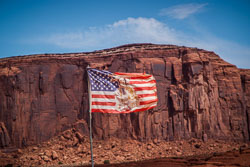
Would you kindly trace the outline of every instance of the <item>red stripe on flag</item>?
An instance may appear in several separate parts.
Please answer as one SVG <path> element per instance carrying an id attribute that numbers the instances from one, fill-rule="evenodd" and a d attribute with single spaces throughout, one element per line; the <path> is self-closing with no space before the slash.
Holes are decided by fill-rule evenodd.
<path id="1" fill-rule="evenodd" d="M 141 98 L 146 97 L 157 96 L 157 93 L 153 93 L 151 94 L 139 94 L 138 97 Z"/>
<path id="2" fill-rule="evenodd" d="M 156 83 L 156 81 L 154 80 L 150 80 L 152 81 L 130 81 L 129 84 L 143 84 L 152 83 Z"/>
<path id="3" fill-rule="evenodd" d="M 116 110 L 110 109 L 92 109 L 91 112 L 97 112 L 108 113 L 112 113 L 117 114 L 124 113 L 139 112 L 145 111 L 153 108 L 157 106 L 155 104 L 154 106 L 146 107 L 147 108 L 142 108 L 134 110 L 130 111 L 132 110 L 126 111 L 124 111 L 120 112 Z"/>
<path id="4" fill-rule="evenodd" d="M 96 112 L 109 113 L 118 113 L 119 111 L 111 109 L 91 109 L 91 112 Z"/>
<path id="5" fill-rule="evenodd" d="M 157 88 L 155 87 L 134 87 L 134 90 L 136 91 L 149 90 L 153 90 Z"/>
<path id="6" fill-rule="evenodd" d="M 150 107 L 145 108 L 137 109 L 131 112 L 139 112 L 151 109 L 157 106 L 155 105 Z"/>
<path id="7" fill-rule="evenodd" d="M 153 99 L 155 100 L 142 101 L 141 100 L 140 105 L 143 105 L 152 103 L 157 102 L 157 99 Z"/>
<path id="8" fill-rule="evenodd" d="M 117 104 L 114 102 L 92 102 L 92 105 L 97 105 L 110 106 L 114 106 Z"/>
<path id="9" fill-rule="evenodd" d="M 131 79 L 147 79 L 151 77 L 152 76 L 139 76 L 135 77 L 128 77 Z"/>
<path id="10" fill-rule="evenodd" d="M 102 95 L 94 94 L 93 93 L 92 98 L 104 98 L 111 99 L 115 99 L 115 95 Z"/>

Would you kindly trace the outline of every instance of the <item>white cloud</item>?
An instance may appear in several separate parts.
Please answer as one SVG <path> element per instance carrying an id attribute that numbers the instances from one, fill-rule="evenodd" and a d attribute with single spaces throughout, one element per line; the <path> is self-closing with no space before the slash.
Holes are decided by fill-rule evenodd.
<path id="1" fill-rule="evenodd" d="M 174 6 L 167 8 L 162 9 L 159 14 L 162 16 L 167 16 L 172 17 L 176 19 L 184 19 L 188 17 L 193 14 L 197 13 L 198 12 L 207 5 L 207 3 L 199 4 L 193 3 L 189 3 L 191 4 L 183 4 Z"/>
<path id="2" fill-rule="evenodd" d="M 249 47 L 240 45 L 236 43 L 218 38 L 206 32 L 198 32 L 203 30 L 198 29 L 196 35 L 191 34 L 187 34 L 181 31 L 178 31 L 170 27 L 166 24 L 159 21 L 153 18 L 141 18 L 130 18 L 123 20 L 118 21 L 112 24 L 101 27 L 92 27 L 86 30 L 76 32 L 64 33 L 58 33 L 47 36 L 39 39 L 38 42 L 61 48 L 65 51 L 66 50 L 71 51 L 90 51 L 112 47 L 130 43 L 145 43 L 168 44 L 180 45 L 192 47 L 196 47 L 216 52 L 218 54 L 223 58 L 233 64 L 237 64 L 239 66 L 243 68 L 249 68 L 249 65 L 246 60 L 247 57 L 250 57 L 250 51 Z M 36 40 L 32 40 L 33 43 Z"/>
<path id="3" fill-rule="evenodd" d="M 98 48 L 110 47 L 126 43 L 136 43 L 141 42 L 158 43 L 162 43 L 181 44 L 182 42 L 181 38 L 182 34 L 178 32 L 173 29 L 170 29 L 167 25 L 152 18 L 130 18 L 118 21 L 112 24 L 101 27 L 94 27 L 79 32 L 61 33 L 53 34 L 48 37 L 41 39 L 42 41 L 65 48 Z"/>

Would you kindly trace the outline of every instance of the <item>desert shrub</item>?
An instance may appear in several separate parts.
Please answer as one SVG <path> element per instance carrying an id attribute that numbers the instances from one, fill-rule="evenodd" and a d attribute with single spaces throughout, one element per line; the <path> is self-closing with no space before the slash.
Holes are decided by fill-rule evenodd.
<path id="1" fill-rule="evenodd" d="M 110 161 L 108 160 L 104 160 L 104 164 L 110 164 Z"/>

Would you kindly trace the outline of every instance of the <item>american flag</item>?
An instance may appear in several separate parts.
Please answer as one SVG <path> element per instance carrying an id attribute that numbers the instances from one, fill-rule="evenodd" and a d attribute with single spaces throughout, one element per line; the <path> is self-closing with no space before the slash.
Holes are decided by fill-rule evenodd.
<path id="1" fill-rule="evenodd" d="M 152 75 L 139 73 L 112 73 L 108 71 L 94 69 L 88 68 L 87 70 L 89 78 L 90 90 L 90 94 L 91 112 L 114 113 L 123 113 L 138 112 L 148 110 L 153 108 L 157 106 L 157 94 L 156 83 L 155 79 Z"/>

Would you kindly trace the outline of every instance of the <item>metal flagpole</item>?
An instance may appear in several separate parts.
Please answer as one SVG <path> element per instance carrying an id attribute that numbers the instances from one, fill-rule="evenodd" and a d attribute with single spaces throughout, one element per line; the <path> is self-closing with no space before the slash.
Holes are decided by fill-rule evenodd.
<path id="1" fill-rule="evenodd" d="M 92 167 L 94 167 L 93 153 L 93 149 L 92 136 L 92 121 L 91 106 L 91 87 L 90 89 L 91 84 L 90 86 L 89 75 L 88 77 L 88 86 L 89 100 L 89 115 L 90 121 L 89 126 L 90 124 L 89 128 L 90 134 L 90 143 L 91 155 L 91 159 Z M 88 64 L 87 69 L 91 67 L 89 66 Z"/>

